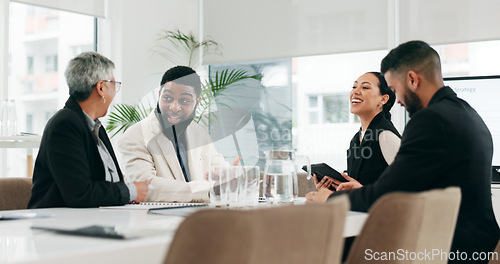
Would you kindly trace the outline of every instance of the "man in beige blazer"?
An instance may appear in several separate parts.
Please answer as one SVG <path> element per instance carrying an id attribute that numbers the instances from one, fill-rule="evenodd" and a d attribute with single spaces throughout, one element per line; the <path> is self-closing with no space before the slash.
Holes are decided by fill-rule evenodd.
<path id="1" fill-rule="evenodd" d="M 121 137 L 118 147 L 122 154 L 125 163 L 126 177 L 129 182 L 150 180 L 152 187 L 147 197 L 147 201 L 188 202 L 208 201 L 209 183 L 204 176 L 211 166 L 228 166 L 222 155 L 217 152 L 208 133 L 202 126 L 192 121 L 200 99 L 201 85 L 199 76 L 191 68 L 183 66 L 177 66 L 168 70 L 164 75 L 161 82 L 160 94 L 157 107 L 151 112 L 147 118 L 130 127 Z"/>

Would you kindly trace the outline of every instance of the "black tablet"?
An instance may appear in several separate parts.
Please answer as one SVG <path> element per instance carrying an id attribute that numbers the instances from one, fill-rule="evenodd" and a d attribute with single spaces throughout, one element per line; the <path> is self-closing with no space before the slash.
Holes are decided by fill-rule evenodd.
<path id="1" fill-rule="evenodd" d="M 328 176 L 341 182 L 348 182 L 348 180 L 343 177 L 339 172 L 332 168 L 328 165 L 324 163 L 319 163 L 317 164 L 311 164 L 311 172 L 315 174 L 316 174 L 317 180 L 321 181 L 324 176 Z M 307 166 L 303 166 L 302 169 L 307 172 Z"/>

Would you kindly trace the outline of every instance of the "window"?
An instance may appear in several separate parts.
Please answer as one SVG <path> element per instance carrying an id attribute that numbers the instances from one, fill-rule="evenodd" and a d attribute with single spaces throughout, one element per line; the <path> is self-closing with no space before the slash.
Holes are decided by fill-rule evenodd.
<path id="1" fill-rule="evenodd" d="M 93 50 L 94 43 L 90 44 L 82 45 L 72 46 L 71 49 L 72 53 L 72 57 L 74 57 L 81 53 L 85 51 Z"/>
<path id="2" fill-rule="evenodd" d="M 245 70 L 248 75 L 262 75 L 262 81 L 251 79 L 241 81 L 228 86 L 216 97 L 214 106 L 221 110 L 221 114 L 215 118 L 220 121 L 208 129 L 213 138 L 216 149 L 230 161 L 238 156 L 242 157 L 245 165 L 256 165 L 263 169 L 265 164 L 265 150 L 292 150 L 292 108 L 291 59 L 280 60 L 224 65 L 216 65 L 210 66 L 210 76 L 214 77 L 216 71 L 227 69 Z M 216 138 L 219 133 L 222 137 Z M 248 115 L 248 119 L 243 117 Z"/>
<path id="3" fill-rule="evenodd" d="M 455 77 L 478 76 L 498 75 L 500 67 L 500 40 L 496 40 L 494 41 L 489 41 L 439 45 L 434 45 L 433 48 L 440 54 L 442 65 L 443 77 Z"/>
<path id="4" fill-rule="evenodd" d="M 323 124 L 333 124 L 346 123 L 359 122 L 359 120 L 354 119 L 352 114 L 350 114 L 350 108 L 348 99 L 349 93 L 340 93 L 338 94 L 333 94 L 315 95 L 309 96 L 309 101 L 308 114 L 309 116 L 308 123 L 312 125 Z"/>
<path id="5" fill-rule="evenodd" d="M 45 72 L 49 73 L 58 71 L 58 55 L 56 54 L 52 55 L 47 55 L 45 58 Z"/>
<path id="6" fill-rule="evenodd" d="M 27 56 L 27 74 L 34 74 L 34 60 L 33 56 Z"/>
<path id="7" fill-rule="evenodd" d="M 94 17 L 18 3 L 11 1 L 9 5 L 9 35 L 8 98 L 15 99 L 17 118 L 17 132 L 29 132 L 41 135 L 48 119 L 59 109 L 63 106 L 68 96 L 67 87 L 63 72 L 66 67 L 66 63 L 74 56 L 75 47 L 79 47 L 76 51 L 80 52 L 93 50 L 95 46 L 95 21 Z M 23 148 L 18 150 L 10 149 L 1 149 L 0 154 L 0 176 L 15 176 L 26 175 L 26 152 Z"/>
<path id="8" fill-rule="evenodd" d="M 296 90 L 295 104 L 292 109 L 298 113 L 293 121 L 293 148 L 297 150 L 297 154 L 308 156 L 313 163 L 324 162 L 341 171 L 347 168 L 346 157 L 346 151 L 353 136 L 360 128 L 360 122 L 358 117 L 350 113 L 349 94 L 356 79 L 364 73 L 379 70 L 382 58 L 387 54 L 386 50 L 302 57 L 294 58 L 293 84 Z"/>
<path id="9" fill-rule="evenodd" d="M 295 149 L 299 155 L 307 155 L 312 162 L 325 162 L 342 171 L 346 168 L 346 153 L 350 140 L 360 127 L 359 118 L 350 113 L 349 95 L 353 82 L 362 74 L 379 69 L 381 60 L 388 52 L 383 50 L 377 51 L 295 58 L 288 60 L 280 60 L 257 63 L 246 63 L 210 66 L 211 71 L 227 67 L 244 68 L 251 74 L 262 73 L 262 82 L 240 85 L 223 92 L 232 109 L 243 108 L 252 111 L 252 119 L 248 124 L 253 123 L 253 127 L 247 125 L 235 134 L 239 144 L 234 143 L 234 137 L 228 136 L 222 140 L 216 141 L 215 145 L 218 151 L 226 157 L 233 157 L 237 155 L 234 147 L 227 147 L 238 145 L 246 165 L 263 165 L 264 159 L 262 154 L 265 150 L 278 149 Z M 217 135 L 209 130 L 212 136 Z"/>
<path id="10" fill-rule="evenodd" d="M 318 106 L 318 97 L 316 96 L 310 96 L 309 99 L 309 107 L 312 108 L 317 108 Z"/>
<path id="11" fill-rule="evenodd" d="M 320 113 L 318 105 L 318 97 L 317 95 L 315 96 L 309 96 L 309 124 L 318 124 L 320 119 L 320 117 L 319 119 Z"/>
<path id="12" fill-rule="evenodd" d="M 323 123 L 349 123 L 349 113 L 348 94 L 338 94 L 334 95 L 323 96 Z"/>
<path id="13" fill-rule="evenodd" d="M 46 112 L 45 115 L 45 120 L 46 122 L 57 112 L 52 111 L 48 111 L 50 112 Z"/>
<path id="14" fill-rule="evenodd" d="M 74 51 L 80 52 L 93 50 L 95 31 L 94 17 L 12 2 L 10 4 L 9 54 L 11 58 L 11 74 L 9 74 L 9 98 L 16 98 L 18 116 L 26 118 L 28 113 L 32 114 L 31 128 L 33 133 L 42 134 L 47 119 L 44 113 L 53 113 L 63 106 L 67 98 L 67 87 L 63 72 L 68 61 L 75 55 Z M 22 132 L 28 129 L 24 124 L 28 124 L 27 120 L 21 120 L 18 130 Z M 62 27 L 58 25 L 72 25 Z M 61 61 L 65 65 L 60 65 Z M 27 70 L 22 72 L 23 68 Z"/>
<path id="15" fill-rule="evenodd" d="M 292 96 L 292 125 L 292 149 L 297 150 L 297 154 L 308 156 L 312 162 L 325 162 L 339 170 L 346 170 L 346 153 L 350 140 L 360 127 L 359 117 L 350 113 L 349 95 L 353 82 L 362 74 L 373 71 L 379 71 L 381 61 L 387 54 L 387 50 L 374 51 L 292 58 L 291 86 L 285 86 L 276 94 L 267 94 L 267 101 L 273 101 L 271 105 L 278 105 L 282 99 Z M 435 46 L 442 59 L 442 68 L 444 77 L 499 75 L 500 63 L 500 41 L 486 41 L 484 42 L 464 43 Z M 268 108 L 270 116 L 279 116 L 283 109 L 276 108 L 272 109 Z M 393 120 L 398 128 L 396 122 L 400 121 L 402 126 L 403 118 L 393 115 Z M 284 74 L 282 78 L 288 78 Z M 246 146 L 240 145 L 244 149 Z"/>
<path id="16" fill-rule="evenodd" d="M 26 132 L 27 132 L 31 133 L 33 130 L 33 115 L 31 114 L 27 114 L 26 117 Z"/>

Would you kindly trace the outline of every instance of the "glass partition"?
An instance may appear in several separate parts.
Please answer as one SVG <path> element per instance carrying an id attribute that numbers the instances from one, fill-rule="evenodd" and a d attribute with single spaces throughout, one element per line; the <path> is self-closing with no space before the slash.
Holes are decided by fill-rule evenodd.
<path id="1" fill-rule="evenodd" d="M 346 152 L 351 138 L 360 127 L 359 118 L 350 113 L 349 93 L 355 80 L 367 71 L 378 71 L 381 60 L 387 52 L 383 50 L 378 51 L 316 56 L 259 62 L 219 65 L 210 65 L 210 75 L 213 76 L 216 71 L 224 69 L 244 69 L 250 74 L 262 74 L 262 81 L 248 80 L 228 88 L 221 96 L 216 97 L 216 109 L 227 109 L 234 114 L 240 109 L 244 110 L 240 114 L 251 113 L 251 118 L 241 127 L 237 127 L 239 119 L 233 122 L 225 122 L 224 126 L 213 126 L 209 129 L 218 151 L 231 161 L 235 156 L 242 156 L 246 165 L 260 165 L 262 170 L 264 163 L 264 151 L 269 150 L 296 150 L 298 155 L 306 155 L 314 162 L 325 162 L 341 171 L 346 168 Z M 225 137 L 220 138 L 220 129 L 228 131 L 237 130 L 234 134 L 226 132 Z"/>
<path id="2" fill-rule="evenodd" d="M 249 75 L 260 75 L 262 80 L 249 79 L 238 82 L 224 90 L 215 99 L 215 103 L 210 111 L 221 113 L 216 116 L 216 122 L 212 122 L 208 128 L 216 147 L 229 161 L 238 156 L 243 157 L 242 164 L 247 165 L 258 165 L 263 170 L 265 163 L 264 152 L 268 150 L 292 150 L 292 104 L 291 59 L 262 62 L 234 64 L 228 65 L 210 65 L 210 77 L 213 78 L 216 72 L 226 69 L 244 70 Z"/>

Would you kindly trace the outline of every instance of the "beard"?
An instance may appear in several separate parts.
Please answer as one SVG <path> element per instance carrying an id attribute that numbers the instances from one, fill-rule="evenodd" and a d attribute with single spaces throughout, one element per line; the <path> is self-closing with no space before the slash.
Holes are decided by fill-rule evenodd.
<path id="1" fill-rule="evenodd" d="M 414 113 L 424 108 L 421 101 L 419 97 L 407 87 L 406 88 L 404 99 L 404 105 L 409 114 L 410 119 Z"/>

